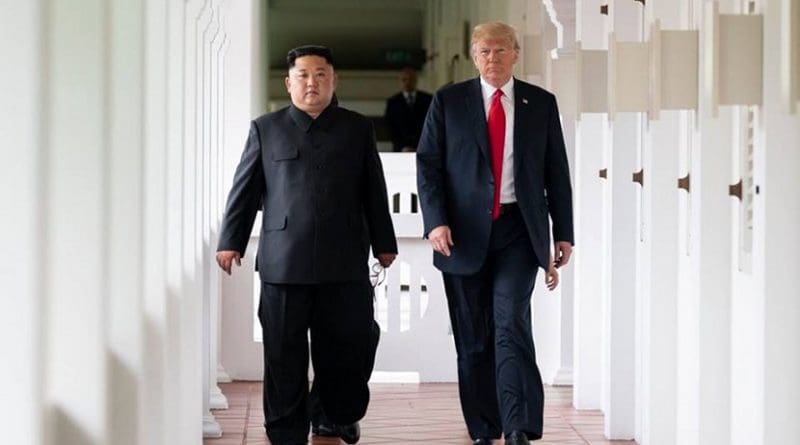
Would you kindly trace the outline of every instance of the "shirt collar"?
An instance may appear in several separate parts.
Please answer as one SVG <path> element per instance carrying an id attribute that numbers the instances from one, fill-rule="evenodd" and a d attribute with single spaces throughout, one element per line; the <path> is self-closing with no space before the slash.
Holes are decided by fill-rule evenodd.
<path id="1" fill-rule="evenodd" d="M 329 128 L 332 121 L 334 112 L 332 110 L 337 107 L 332 104 L 328 106 L 318 115 L 316 119 L 312 118 L 310 115 L 296 107 L 293 103 L 289 108 L 289 113 L 296 125 L 305 132 L 308 132 L 314 122 L 318 126 L 324 129 Z"/>
<path id="2" fill-rule="evenodd" d="M 494 93 L 497 89 L 484 80 L 481 76 L 480 78 L 481 88 L 484 101 L 487 105 L 491 100 Z M 513 102 L 514 82 L 514 77 L 512 76 L 500 89 L 502 90 L 504 95 Z"/>

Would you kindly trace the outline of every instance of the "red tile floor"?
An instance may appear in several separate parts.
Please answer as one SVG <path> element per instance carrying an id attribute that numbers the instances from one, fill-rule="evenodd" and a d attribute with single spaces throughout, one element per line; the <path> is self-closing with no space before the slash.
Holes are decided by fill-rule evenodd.
<path id="1" fill-rule="evenodd" d="M 372 396 L 368 412 L 361 422 L 362 436 L 359 444 L 397 445 L 411 443 L 471 445 L 459 407 L 456 384 L 375 384 L 371 386 Z M 546 401 L 544 439 L 533 444 L 634 445 L 634 441 L 607 441 L 603 434 L 603 414 L 599 411 L 577 411 L 571 407 L 572 390 L 568 387 L 546 387 Z M 262 382 L 235 382 L 219 385 L 229 401 L 229 410 L 213 411 L 224 432 L 222 438 L 204 440 L 204 445 L 269 445 L 263 427 L 263 410 L 261 398 Z M 324 438 L 312 436 L 309 443 L 315 445 L 337 445 L 345 443 L 336 438 Z M 501 445 L 503 441 L 496 441 L 495 445 Z"/>

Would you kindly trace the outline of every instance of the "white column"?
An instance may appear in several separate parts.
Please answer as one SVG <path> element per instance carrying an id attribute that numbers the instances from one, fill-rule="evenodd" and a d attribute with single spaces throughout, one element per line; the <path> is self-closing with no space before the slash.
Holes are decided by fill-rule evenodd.
<path id="1" fill-rule="evenodd" d="M 645 139 L 645 154 L 642 165 L 644 173 L 643 250 L 646 260 L 642 293 L 642 352 L 641 439 L 643 444 L 675 444 L 677 432 L 677 369 L 678 347 L 676 340 L 678 336 L 678 264 L 680 252 L 679 225 L 679 189 L 675 186 L 679 175 L 679 153 L 686 140 L 679 137 L 687 131 L 683 111 L 664 111 L 658 119 L 649 122 Z M 647 32 L 654 19 L 659 19 L 664 30 L 688 29 L 685 6 L 663 2 L 647 3 Z"/>
<path id="2" fill-rule="evenodd" d="M 108 4 L 107 66 L 109 70 L 107 84 L 107 135 L 104 141 L 107 153 L 103 168 L 107 177 L 101 202 L 107 207 L 103 225 L 106 259 L 104 275 L 104 297 L 107 314 L 104 318 L 108 355 L 105 362 L 107 376 L 106 405 L 109 437 L 116 443 L 134 445 L 141 442 L 141 395 L 144 391 L 142 342 L 143 336 L 143 221 L 142 217 L 143 187 L 143 53 L 144 29 L 143 5 L 140 1 L 115 1 Z"/>
<path id="3" fill-rule="evenodd" d="M 779 76 L 781 70 L 786 68 L 781 61 L 781 52 L 800 44 L 800 36 L 796 28 L 793 40 L 785 40 L 788 31 L 785 11 L 778 8 L 788 6 L 789 0 L 763 2 L 765 19 L 764 117 L 763 132 L 765 151 L 763 158 L 763 176 L 757 179 L 756 184 L 761 184 L 761 195 L 756 197 L 756 227 L 763 226 L 763 250 L 754 257 L 755 264 L 763 264 L 764 337 L 763 342 L 763 430 L 760 443 L 800 443 L 800 426 L 796 420 L 800 414 L 800 316 L 800 258 L 798 251 L 800 244 L 800 200 L 797 195 L 800 185 L 800 113 L 789 114 L 782 104 Z M 799 8 L 798 1 L 791 1 L 792 8 Z M 795 59 L 795 70 L 800 66 Z"/>
<path id="4" fill-rule="evenodd" d="M 611 126 L 611 161 L 609 165 L 610 195 L 610 248 L 611 270 L 609 281 L 610 288 L 607 312 L 609 356 L 607 366 L 607 405 L 605 421 L 605 433 L 609 439 L 631 439 L 634 435 L 635 401 L 634 397 L 636 336 L 636 281 L 638 232 L 637 197 L 636 185 L 631 180 L 631 174 L 636 170 L 640 117 L 634 114 L 618 114 Z"/>
<path id="5" fill-rule="evenodd" d="M 575 127 L 575 155 L 573 164 L 576 249 L 572 266 L 575 274 L 574 307 L 574 358 L 573 405 L 579 409 L 597 409 L 601 408 L 603 372 L 602 358 L 603 344 L 603 269 L 604 223 L 603 212 L 606 180 L 599 177 L 598 171 L 606 167 L 603 156 L 605 128 L 601 114 L 583 114 Z M 605 16 L 600 14 L 601 0 L 578 0 L 576 4 L 576 40 L 581 41 L 583 49 L 604 49 L 607 41 L 604 29 Z M 604 84 L 596 88 L 605 88 Z"/>
<path id="6" fill-rule="evenodd" d="M 698 114 L 699 148 L 692 153 L 692 230 L 696 235 L 692 255 L 692 266 L 696 274 L 697 282 L 699 334 L 699 380 L 698 443 L 731 443 L 731 283 L 732 203 L 727 194 L 728 186 L 732 183 L 733 107 L 720 107 L 718 117 L 711 117 L 707 91 L 710 86 L 701 80 L 700 87 L 700 110 Z M 700 68 L 701 74 L 711 61 L 710 45 L 700 43 Z M 708 28 L 701 28 L 700 42 L 707 42 Z"/>
<path id="7" fill-rule="evenodd" d="M 163 421 L 166 427 L 164 444 L 183 443 L 200 443 L 201 434 L 197 427 L 203 421 L 199 418 L 200 410 L 191 408 L 201 404 L 195 397 L 200 392 L 195 380 L 185 381 L 185 367 L 194 364 L 185 355 L 184 339 L 187 331 L 184 327 L 184 313 L 188 311 L 194 299 L 183 297 L 188 287 L 183 274 L 186 254 L 183 214 L 184 200 L 188 199 L 184 184 L 184 154 L 186 150 L 184 124 L 189 117 L 184 104 L 187 93 L 184 83 L 187 52 L 184 40 L 187 15 L 186 2 L 166 2 L 166 77 L 167 85 L 164 98 L 166 110 L 166 216 L 165 228 L 168 235 L 165 239 L 166 283 L 165 323 L 166 327 L 166 348 L 164 360 L 166 371 L 163 396 L 165 417 Z"/>
<path id="8" fill-rule="evenodd" d="M 202 271 L 203 267 L 201 230 L 202 224 L 202 214 L 200 198 L 202 194 L 202 138 L 202 69 L 203 33 L 211 18 L 210 2 L 198 0 L 186 2 L 184 34 L 184 76 L 183 81 L 184 97 L 183 172 L 183 220 L 181 232 L 183 236 L 182 266 L 183 270 L 183 287 L 180 297 L 182 348 L 181 361 L 182 406 L 195 407 L 182 413 L 181 430 L 183 441 L 193 437 L 197 441 L 205 434 L 220 435 L 219 427 L 208 410 L 207 401 L 208 391 L 203 388 L 203 305 Z"/>
<path id="9" fill-rule="evenodd" d="M 576 282 L 574 264 L 571 260 L 569 265 L 559 270 L 561 276 L 559 310 L 559 353 L 556 371 L 551 382 L 554 385 L 573 385 L 574 339 L 575 328 L 574 323 L 574 307 Z M 574 114 L 566 114 L 562 113 L 561 119 L 573 185 L 573 198 L 575 193 L 574 186 L 575 181 L 576 137 L 576 122 Z M 576 206 L 573 201 L 573 213 Z"/>
<path id="10" fill-rule="evenodd" d="M 696 266 L 698 259 L 698 236 L 697 217 L 700 189 L 700 173 L 696 167 L 697 158 L 701 149 L 698 127 L 700 111 L 691 111 L 685 114 L 687 134 L 681 133 L 683 141 L 679 159 L 680 177 L 689 176 L 689 192 L 681 191 L 679 195 L 679 252 L 678 271 L 677 357 L 677 443 L 690 445 L 698 444 L 700 383 L 699 378 L 700 349 L 699 344 L 700 329 L 699 314 L 699 274 Z M 702 10 L 703 2 L 698 0 L 688 0 L 689 29 L 698 29 L 702 37 Z M 698 49 L 701 54 L 703 50 L 703 39 L 699 36 Z M 704 91 L 698 83 L 698 96 Z"/>
<path id="11" fill-rule="evenodd" d="M 221 292 L 220 271 L 216 265 L 215 256 L 220 217 L 223 209 L 220 203 L 220 176 L 223 163 L 220 156 L 223 119 L 224 52 L 229 42 L 225 22 L 228 6 L 220 1 L 215 12 L 212 27 L 207 34 L 208 77 L 210 81 L 207 90 L 209 107 L 206 157 L 204 168 L 207 177 L 205 181 L 203 202 L 205 207 L 204 213 L 205 217 L 203 240 L 206 272 L 209 310 L 208 327 L 209 340 L 208 347 L 208 367 L 209 405 L 210 409 L 228 409 L 228 401 L 216 383 L 219 364 L 219 336 Z"/>
<path id="12" fill-rule="evenodd" d="M 545 382 L 554 385 L 572 385 L 573 381 L 574 303 L 575 284 L 574 263 L 570 263 L 569 266 L 560 270 L 560 285 L 556 295 L 543 295 L 534 301 L 534 314 L 538 320 L 548 317 L 554 321 L 552 330 L 548 336 L 542 337 L 537 331 L 538 347 L 553 345 L 552 363 L 549 375 L 543 375 Z M 550 17 L 540 2 L 524 2 L 510 1 L 508 14 L 511 24 L 516 16 L 521 22 L 519 30 L 521 35 L 540 35 L 544 39 L 544 29 L 555 29 Z M 574 189 L 575 167 L 575 116 L 568 107 L 560 107 L 561 122 Z M 574 50 L 565 51 L 563 47 L 557 47 L 559 43 L 556 39 L 545 39 L 545 52 L 556 49 L 561 57 L 574 57 Z M 546 88 L 544 75 L 528 75 L 526 80 Z M 571 35 L 564 35 L 562 43 L 564 47 L 574 49 L 575 32 Z M 536 284 L 541 292 L 546 290 L 543 283 Z M 539 309 L 551 309 L 544 313 Z M 573 212 L 577 210 L 573 202 Z M 565 16 L 566 20 L 570 20 L 570 16 Z M 562 105 L 561 98 L 556 98 Z M 552 301 L 555 296 L 558 300 Z M 545 21 L 548 25 L 544 26 Z"/>
<path id="13" fill-rule="evenodd" d="M 108 158 L 109 127 L 107 55 L 109 50 L 107 37 L 108 11 L 104 1 L 83 1 L 80 8 L 65 2 L 51 2 L 46 13 L 46 22 L 49 29 L 46 39 L 47 80 L 45 85 L 44 136 L 46 149 L 42 174 L 44 178 L 44 255 L 39 260 L 47 301 L 42 316 L 47 326 L 45 346 L 47 363 L 44 379 L 47 421 L 46 444 L 98 444 L 107 441 L 107 424 L 106 395 L 108 391 L 106 372 L 106 291 L 109 260 L 107 243 L 109 184 Z"/>
<path id="14" fill-rule="evenodd" d="M 698 275 L 699 315 L 699 443 L 730 443 L 730 380 L 731 278 L 731 203 L 726 192 L 731 180 L 731 119 L 732 109 L 720 109 L 719 118 L 714 119 L 700 115 L 701 145 L 693 154 L 692 184 L 695 201 L 693 205 L 694 225 L 698 238 L 693 263 Z"/>
<path id="15" fill-rule="evenodd" d="M 637 290 L 637 262 L 639 255 L 639 241 L 640 196 L 636 184 L 632 182 L 632 173 L 638 170 L 639 151 L 641 146 L 642 114 L 618 113 L 610 124 L 611 151 L 609 168 L 610 190 L 610 257 L 609 296 L 606 316 L 608 328 L 607 396 L 605 418 L 605 435 L 611 439 L 632 439 L 636 432 L 636 418 L 637 414 L 635 392 L 638 384 L 637 377 L 637 316 L 639 309 Z M 609 5 L 610 27 L 620 41 L 640 41 L 642 9 L 639 2 L 615 2 Z"/>
<path id="16" fill-rule="evenodd" d="M 240 159 L 249 130 L 251 120 L 265 111 L 266 104 L 264 88 L 267 70 L 261 50 L 262 16 L 262 3 L 257 1 L 233 2 L 225 17 L 229 38 L 231 43 L 225 59 L 224 74 L 224 140 L 222 150 L 222 178 L 219 185 L 220 205 L 216 218 L 221 218 L 235 169 Z M 260 283 L 254 280 L 252 264 L 248 264 L 254 253 L 255 246 L 251 246 L 233 277 L 222 274 L 222 321 L 220 358 L 228 373 L 235 379 L 263 379 L 263 369 L 261 365 L 262 345 L 253 341 L 253 320 L 256 309 L 252 296 L 253 286 L 259 287 Z M 257 363 L 257 370 L 241 370 L 240 363 Z M 236 298 L 240 294 L 245 298 Z"/>
<path id="17" fill-rule="evenodd" d="M 168 112 L 168 53 L 170 45 L 169 25 L 170 17 L 168 3 L 160 0 L 146 0 L 144 8 L 145 20 L 144 46 L 145 50 L 144 75 L 144 111 L 143 196 L 143 249 L 144 265 L 142 281 L 143 291 L 143 354 L 145 358 L 140 413 L 142 421 L 141 443 L 164 444 L 175 443 L 172 433 L 177 423 L 170 422 L 174 415 L 175 383 L 170 380 L 171 367 L 169 348 L 174 328 L 170 323 L 168 308 L 169 298 L 167 283 L 168 257 L 167 235 L 168 231 L 167 210 L 167 178 L 170 173 L 167 168 L 168 155 L 171 149 L 167 143 L 170 122 Z"/>
<path id="18" fill-rule="evenodd" d="M 647 136 L 650 146 L 643 165 L 644 175 L 644 199 L 647 225 L 644 251 L 649 263 L 649 281 L 643 291 L 643 331 L 642 346 L 643 352 L 642 395 L 642 442 L 646 444 L 676 444 L 677 401 L 675 390 L 677 383 L 677 300 L 678 260 L 678 190 L 676 186 L 678 175 L 678 147 L 680 142 L 676 135 L 680 134 L 680 111 L 668 111 L 662 113 L 659 120 L 651 122 Z"/>
<path id="19" fill-rule="evenodd" d="M 3 2 L 0 17 L 0 39 L 3 43 L 0 53 L 5 67 L 0 72 L 0 102 L 5 110 L 12 110 L 0 119 L 0 158 L 7 160 L 0 163 L 0 197 L 6 217 L 0 219 L 0 240 L 4 253 L 0 258 L 0 320 L 0 349 L 3 359 L 4 382 L 0 386 L 0 418 L 4 421 L 0 431 L 5 442 L 38 445 L 43 443 L 43 378 L 45 322 L 42 316 L 44 307 L 44 287 L 41 279 L 43 271 L 41 262 L 45 252 L 41 236 L 45 223 L 45 180 L 42 169 L 45 164 L 42 84 L 44 80 L 44 42 L 49 39 L 44 24 L 44 9 L 41 1 L 19 2 Z"/>

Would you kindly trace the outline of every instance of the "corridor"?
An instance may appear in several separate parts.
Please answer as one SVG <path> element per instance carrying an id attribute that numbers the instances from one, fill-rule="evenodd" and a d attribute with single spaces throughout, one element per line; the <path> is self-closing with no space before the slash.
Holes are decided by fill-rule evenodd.
<path id="1" fill-rule="evenodd" d="M 228 192 L 253 119 L 287 106 L 286 50 L 304 44 L 328 44 L 341 63 L 335 92 L 340 106 L 367 116 L 374 126 L 400 253 L 375 292 L 375 315 L 381 331 L 373 378 L 375 398 L 364 424 L 364 443 L 467 443 L 455 396 L 456 358 L 441 273 L 432 265 L 430 244 L 423 238 L 414 153 L 392 152 L 384 115 L 387 98 L 397 93 L 400 64 L 418 67 L 418 90 L 430 92 L 476 77 L 469 34 L 475 25 L 498 19 L 515 27 L 520 47 L 513 77 L 554 92 L 565 142 L 573 200 L 575 250 L 555 292 L 536 282 L 531 304 L 537 363 L 549 394 L 545 443 L 637 443 L 643 445 L 800 445 L 800 81 L 800 0 L 0 0 L 0 205 L 0 443 L 32 445 L 177 445 L 265 443 L 260 427 L 258 382 L 263 376 L 262 341 L 256 313 L 259 290 L 253 257 L 262 233 L 257 221 L 241 264 L 230 277 L 219 270 L 214 259 Z M 463 150 L 480 145 L 465 139 Z"/>
<path id="2" fill-rule="evenodd" d="M 465 430 L 457 396 L 457 385 L 449 383 L 439 384 L 371 384 L 372 397 L 369 410 L 362 423 L 362 438 L 358 443 L 365 445 L 402 445 L 411 443 L 453 445 L 468 445 L 472 443 Z M 535 443 L 547 445 L 633 445 L 634 441 L 609 441 L 604 437 L 602 412 L 595 410 L 577 411 L 571 406 L 572 392 L 569 387 L 548 387 L 546 389 L 544 440 Z M 263 411 L 261 399 L 261 384 L 257 382 L 234 382 L 220 385 L 230 404 L 230 408 L 217 416 L 224 431 L 223 438 L 204 440 L 203 445 L 269 445 L 263 429 Z M 338 445 L 342 443 L 338 438 L 313 437 L 309 444 L 316 445 Z"/>

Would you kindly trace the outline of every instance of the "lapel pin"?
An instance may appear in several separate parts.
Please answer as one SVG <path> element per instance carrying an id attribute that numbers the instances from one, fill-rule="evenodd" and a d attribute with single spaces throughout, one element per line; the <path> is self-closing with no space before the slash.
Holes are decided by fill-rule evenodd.
<path id="1" fill-rule="evenodd" d="M 522 98 L 522 102 L 525 104 L 528 104 L 528 102 L 527 98 Z"/>

